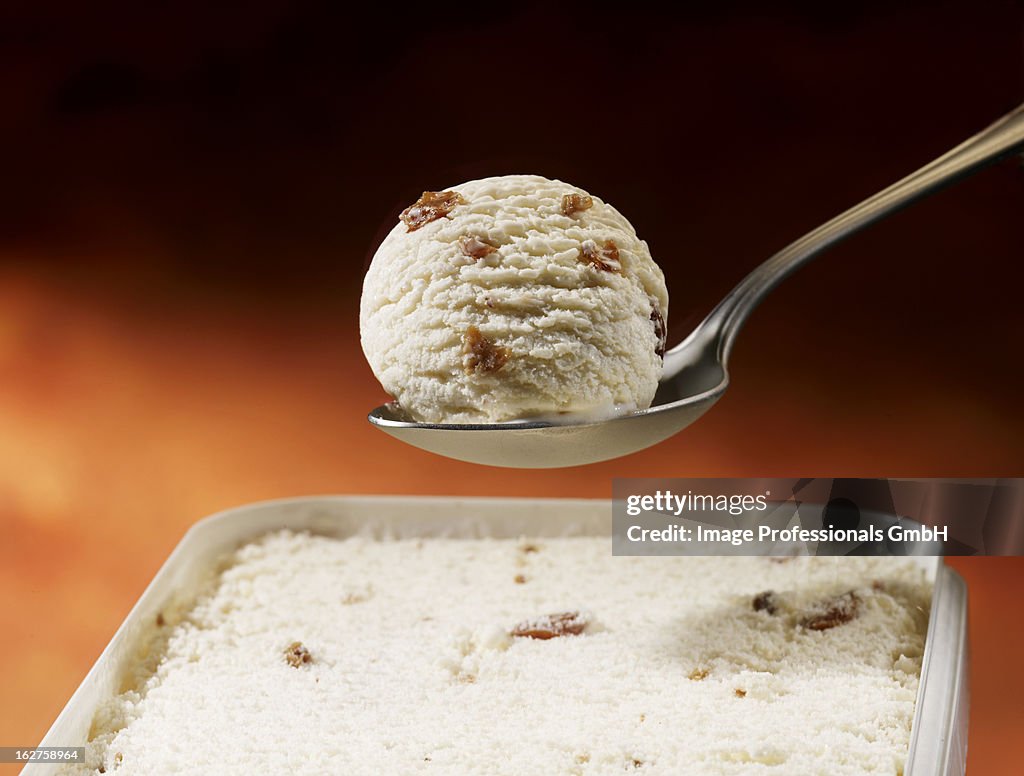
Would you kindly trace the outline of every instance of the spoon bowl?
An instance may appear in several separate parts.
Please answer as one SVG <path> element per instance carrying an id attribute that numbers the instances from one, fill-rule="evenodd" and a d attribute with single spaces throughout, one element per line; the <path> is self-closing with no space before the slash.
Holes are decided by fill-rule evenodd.
<path id="1" fill-rule="evenodd" d="M 494 424 L 431 424 L 410 422 L 396 403 L 390 403 L 374 409 L 369 416 L 370 422 L 385 432 L 405 442 L 440 455 L 474 463 L 519 468 L 553 468 L 588 464 L 623 456 L 643 449 L 666 439 L 692 424 L 717 402 L 730 384 L 724 364 L 707 357 L 713 351 L 698 342 L 707 331 L 705 327 L 665 355 L 666 376 L 671 368 L 673 376 L 661 379 L 651 408 L 600 421 L 586 422 L 525 421 Z"/>
<path id="2" fill-rule="evenodd" d="M 665 440 L 695 422 L 722 396 L 729 384 L 727 362 L 736 335 L 757 305 L 787 276 L 832 245 L 909 204 L 964 177 L 1001 158 L 1024 149 L 1024 105 L 1020 107 L 929 164 L 831 220 L 775 254 L 743 279 L 684 341 L 665 354 L 663 375 L 651 408 L 600 421 L 572 422 L 525 421 L 494 424 L 432 424 L 411 422 L 394 403 L 375 408 L 368 416 L 369 422 L 399 440 L 434 453 L 479 464 L 523 468 L 551 468 L 587 464 L 627 455 Z"/>
<path id="3" fill-rule="evenodd" d="M 401 410 L 393 404 L 382 405 L 369 413 L 370 422 L 385 432 L 407 443 L 436 454 L 473 463 L 519 468 L 554 468 L 587 464 L 627 455 L 655 444 L 677 433 L 701 417 L 723 394 L 727 384 L 723 382 L 719 387 L 706 393 L 652 406 L 647 410 L 602 421 L 581 423 L 520 422 L 496 424 L 435 424 L 415 423 L 403 420 Z"/>

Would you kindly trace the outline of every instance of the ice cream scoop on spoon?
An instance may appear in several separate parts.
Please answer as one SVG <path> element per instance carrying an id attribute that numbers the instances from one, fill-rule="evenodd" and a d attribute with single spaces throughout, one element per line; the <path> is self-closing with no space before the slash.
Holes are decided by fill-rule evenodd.
<path id="1" fill-rule="evenodd" d="M 1024 149 L 1024 106 L 1019 107 L 941 157 L 800 238 L 760 265 L 738 284 L 683 342 L 664 353 L 664 367 L 651 407 L 595 421 L 582 416 L 504 423 L 440 423 L 411 421 L 396 403 L 374 408 L 367 418 L 373 425 L 404 442 L 444 456 L 487 465 L 526 468 L 547 468 L 580 465 L 623 456 L 661 442 L 694 422 L 722 396 L 729 384 L 728 360 L 735 337 L 752 311 L 782 280 L 830 246 L 907 205 L 1007 155 Z M 500 366 L 507 354 L 499 348 L 467 356 Z M 614 262 L 597 244 L 595 261 Z M 468 254 L 490 251 L 485 243 L 463 250 Z M 650 293 L 656 310 L 656 289 Z"/>

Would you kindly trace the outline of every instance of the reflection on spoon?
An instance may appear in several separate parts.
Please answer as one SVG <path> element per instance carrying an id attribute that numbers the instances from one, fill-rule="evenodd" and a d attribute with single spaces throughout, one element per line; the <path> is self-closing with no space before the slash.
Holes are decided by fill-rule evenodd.
<path id="1" fill-rule="evenodd" d="M 694 422 L 722 396 L 729 383 L 727 363 L 737 333 L 756 306 L 787 276 L 831 245 L 907 205 L 1007 155 L 1024 149 L 1024 106 L 1020 107 L 941 157 L 800 238 L 759 266 L 738 284 L 682 343 L 665 353 L 664 372 L 651 408 L 607 419 L 575 418 L 521 421 L 495 424 L 438 424 L 410 422 L 394 403 L 378 407 L 369 414 L 368 420 L 383 431 L 407 443 L 444 456 L 487 465 L 526 468 L 547 468 L 580 465 L 623 456 L 661 442 Z"/>

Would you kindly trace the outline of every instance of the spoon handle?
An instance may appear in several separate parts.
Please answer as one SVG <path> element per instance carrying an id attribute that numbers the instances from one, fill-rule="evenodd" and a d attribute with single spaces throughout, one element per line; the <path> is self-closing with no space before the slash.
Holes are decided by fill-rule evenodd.
<path id="1" fill-rule="evenodd" d="M 782 280 L 830 246 L 920 198 L 976 171 L 1002 157 L 1024 149 L 1024 104 L 988 127 L 922 168 L 827 222 L 786 247 L 755 269 L 735 287 L 709 315 L 700 328 L 717 340 L 717 355 L 722 365 L 726 363 L 736 335 L 751 312 Z M 675 365 L 670 352 L 666 356 L 666 372 Z"/>

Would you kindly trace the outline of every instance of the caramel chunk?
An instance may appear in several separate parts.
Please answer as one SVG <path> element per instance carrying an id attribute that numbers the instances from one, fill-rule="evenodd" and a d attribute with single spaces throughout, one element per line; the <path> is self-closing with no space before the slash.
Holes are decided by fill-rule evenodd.
<path id="1" fill-rule="evenodd" d="M 586 240 L 581 243 L 579 260 L 603 271 L 610 272 L 619 272 L 621 267 L 618 248 L 615 242 L 609 238 L 600 247 L 592 240 Z"/>
<path id="2" fill-rule="evenodd" d="M 738 688 L 737 687 L 734 691 L 735 696 L 741 698 L 745 697 L 747 693 L 745 690 Z"/>
<path id="3" fill-rule="evenodd" d="M 520 546 L 520 551 L 527 554 L 537 553 L 540 551 L 540 547 L 533 543 L 527 543 Z"/>
<path id="4" fill-rule="evenodd" d="M 165 625 L 165 620 L 164 616 L 162 612 L 159 612 L 156 617 L 156 626 L 161 627 Z"/>
<path id="5" fill-rule="evenodd" d="M 431 222 L 440 218 L 448 216 L 457 204 L 466 204 L 461 195 L 454 191 L 435 192 L 425 191 L 415 203 L 402 211 L 400 218 L 407 226 L 407 231 L 414 231 Z"/>
<path id="6" fill-rule="evenodd" d="M 483 258 L 497 251 L 497 247 L 482 238 L 474 236 L 460 238 L 459 243 L 460 249 L 463 255 L 476 260 Z"/>
<path id="7" fill-rule="evenodd" d="M 800 623 L 805 628 L 821 631 L 833 628 L 851 621 L 857 616 L 859 605 L 859 598 L 851 591 L 821 604 L 818 611 L 813 612 L 802 619 Z"/>
<path id="8" fill-rule="evenodd" d="M 285 649 L 284 654 L 286 662 L 294 668 L 298 668 L 312 661 L 312 657 L 308 649 L 300 642 L 296 641 L 291 644 Z"/>
<path id="9" fill-rule="evenodd" d="M 483 335 L 476 326 L 469 326 L 464 336 L 464 342 L 462 352 L 464 356 L 464 369 L 467 374 L 478 373 L 489 373 L 498 371 L 507 363 L 511 355 L 509 348 L 496 345 L 493 341 Z"/>
<path id="10" fill-rule="evenodd" d="M 526 584 L 526 577 L 522 574 L 517 574 L 514 578 L 514 582 L 517 584 Z"/>
<path id="11" fill-rule="evenodd" d="M 577 193 L 563 195 L 561 202 L 561 211 L 565 216 L 570 216 L 577 212 L 588 210 L 593 206 L 593 200 L 589 195 Z"/>
<path id="12" fill-rule="evenodd" d="M 777 601 L 774 591 L 765 591 L 755 596 L 752 602 L 753 609 L 756 611 L 764 611 L 773 616 L 777 611 Z"/>
<path id="13" fill-rule="evenodd" d="M 692 670 L 688 675 L 688 678 L 692 681 L 701 681 L 709 675 L 709 671 L 700 668 Z"/>
<path id="14" fill-rule="evenodd" d="M 520 623 L 512 629 L 511 634 L 514 637 L 529 638 L 543 640 L 570 635 L 578 635 L 582 633 L 586 624 L 577 611 L 547 615 Z"/>
<path id="15" fill-rule="evenodd" d="M 654 325 L 654 330 L 656 338 L 656 344 L 655 351 L 658 356 L 663 359 L 666 351 L 667 337 L 667 326 L 659 307 L 656 302 L 652 302 L 652 310 L 650 318 Z"/>

